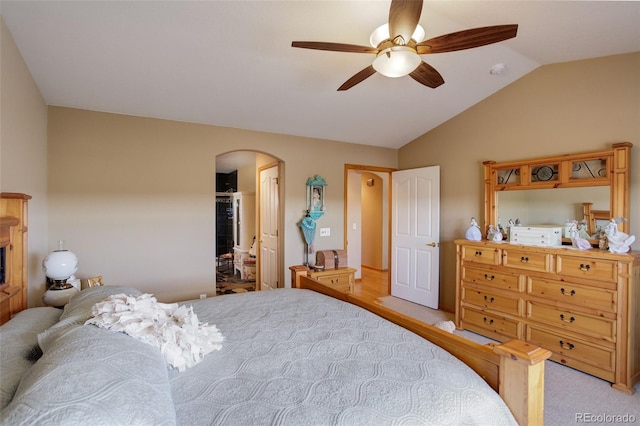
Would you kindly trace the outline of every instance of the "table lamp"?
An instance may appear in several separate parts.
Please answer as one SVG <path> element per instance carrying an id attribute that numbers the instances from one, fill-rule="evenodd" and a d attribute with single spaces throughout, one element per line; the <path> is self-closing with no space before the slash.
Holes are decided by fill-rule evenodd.
<path id="1" fill-rule="evenodd" d="M 77 271 L 78 265 L 78 258 L 73 252 L 64 249 L 62 241 L 59 241 L 59 248 L 51 252 L 43 261 L 43 268 L 45 275 L 54 282 L 43 295 L 43 302 L 48 305 L 60 307 L 65 305 L 73 295 L 80 291 L 67 281 Z"/>

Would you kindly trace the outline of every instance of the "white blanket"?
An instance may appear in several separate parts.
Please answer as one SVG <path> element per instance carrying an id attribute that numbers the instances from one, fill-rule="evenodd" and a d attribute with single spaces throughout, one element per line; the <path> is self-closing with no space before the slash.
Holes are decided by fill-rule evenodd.
<path id="1" fill-rule="evenodd" d="M 220 350 L 224 338 L 215 325 L 200 323 L 192 307 L 184 305 L 159 303 L 151 294 L 143 294 L 135 296 L 124 294 L 115 294 L 94 305 L 92 309 L 92 317 L 84 323 L 91 324 L 108 330 L 125 333 L 143 342 L 156 347 L 160 350 L 168 364 L 182 372 L 203 360 L 205 355 L 215 350 Z"/>

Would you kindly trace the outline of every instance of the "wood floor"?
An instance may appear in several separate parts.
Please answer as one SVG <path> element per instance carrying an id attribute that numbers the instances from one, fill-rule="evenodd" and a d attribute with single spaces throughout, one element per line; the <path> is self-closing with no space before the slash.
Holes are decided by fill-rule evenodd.
<path id="1" fill-rule="evenodd" d="M 388 279 L 388 271 L 381 271 L 368 268 L 362 267 L 361 279 L 356 281 L 354 288 L 354 294 L 359 296 L 368 297 L 375 299 L 390 295 Z"/>

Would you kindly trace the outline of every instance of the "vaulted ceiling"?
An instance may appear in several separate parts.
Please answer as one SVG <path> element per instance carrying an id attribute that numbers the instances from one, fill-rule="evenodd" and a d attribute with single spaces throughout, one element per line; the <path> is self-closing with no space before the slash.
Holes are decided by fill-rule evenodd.
<path id="1" fill-rule="evenodd" d="M 160 118 L 398 148 L 542 65 L 640 51 L 640 1 L 425 1 L 420 20 L 428 38 L 465 29 L 498 24 L 519 24 L 517 37 L 500 43 L 462 51 L 422 56 L 444 76 L 445 84 L 432 90 L 407 77 L 392 79 L 376 74 L 345 92 L 335 90 L 344 82 L 373 61 L 373 54 L 343 53 L 292 48 L 292 40 L 323 41 L 367 45 L 370 33 L 388 19 L 390 1 L 63 1 L 0 1 L 0 11 L 47 104 Z M 495 76 L 488 72 L 495 64 L 505 64 L 504 72 Z"/>

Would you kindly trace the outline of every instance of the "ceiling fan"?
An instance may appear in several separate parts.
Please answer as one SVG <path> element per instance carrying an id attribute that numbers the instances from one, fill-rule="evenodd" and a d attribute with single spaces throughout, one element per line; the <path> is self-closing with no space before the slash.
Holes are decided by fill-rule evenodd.
<path id="1" fill-rule="evenodd" d="M 327 42 L 303 41 L 292 41 L 292 47 L 353 53 L 367 53 L 376 55 L 373 63 L 354 75 L 338 88 L 338 91 L 344 91 L 354 86 L 377 72 L 388 77 L 398 77 L 408 75 L 418 82 L 431 88 L 436 88 L 444 83 L 444 79 L 437 70 L 422 60 L 419 55 L 449 52 L 473 48 L 498 42 L 516 37 L 518 25 L 502 25 L 483 27 L 450 33 L 422 41 L 425 35 L 424 29 L 418 24 L 423 4 L 423 0 L 391 0 L 388 23 L 378 28 L 371 34 L 370 41 L 372 47 L 367 46 Z"/>

